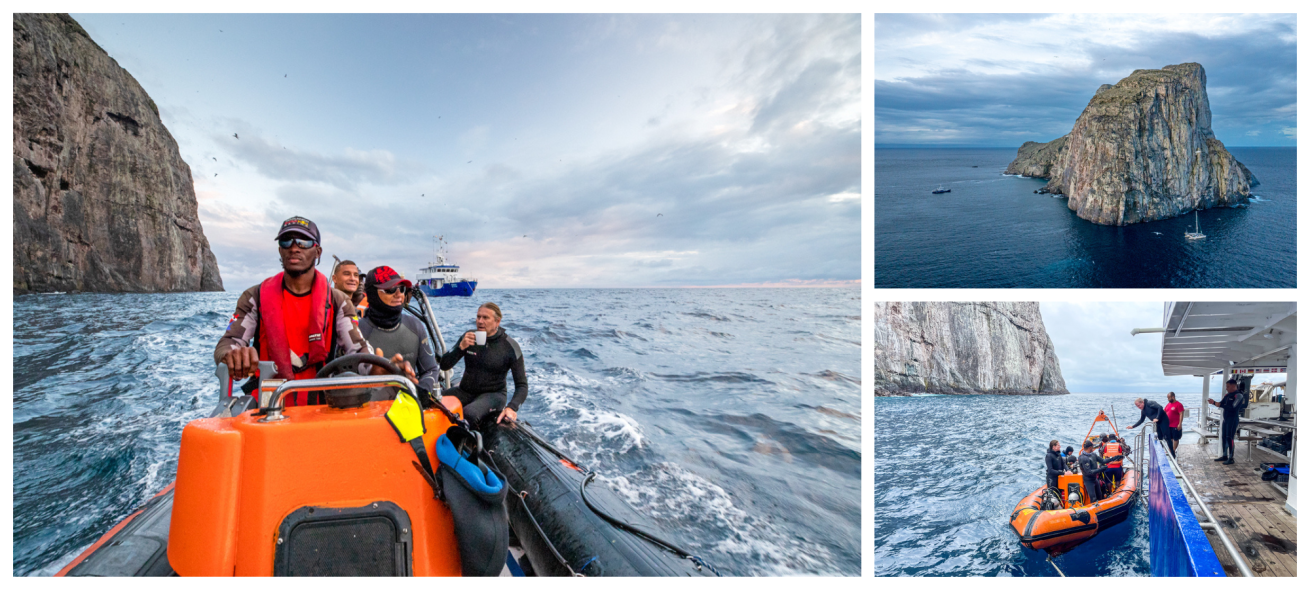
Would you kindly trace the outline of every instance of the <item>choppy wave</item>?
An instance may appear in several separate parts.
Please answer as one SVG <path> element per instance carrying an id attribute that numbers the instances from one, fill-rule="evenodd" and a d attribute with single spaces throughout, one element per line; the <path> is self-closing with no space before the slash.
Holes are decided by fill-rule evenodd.
<path id="1" fill-rule="evenodd" d="M 519 415 L 599 475 L 598 482 L 608 485 L 721 570 L 738 575 L 859 575 L 861 571 L 861 501 L 860 294 L 858 289 L 662 290 L 480 290 L 476 299 L 439 299 L 435 310 L 447 335 L 464 328 L 479 301 L 496 301 L 506 313 L 503 328 L 523 346 L 531 391 Z M 209 412 L 218 394 L 211 355 L 237 297 L 236 293 L 149 295 L 35 295 L 15 298 L 14 344 L 14 575 L 50 575 L 174 479 L 181 427 Z"/>

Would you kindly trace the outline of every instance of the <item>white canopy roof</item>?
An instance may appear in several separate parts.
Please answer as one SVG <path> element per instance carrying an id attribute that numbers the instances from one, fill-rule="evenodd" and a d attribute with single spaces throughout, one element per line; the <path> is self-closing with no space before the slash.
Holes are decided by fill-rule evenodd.
<path id="1" fill-rule="evenodd" d="M 1296 302 L 1167 302 L 1165 306 L 1161 362 L 1165 376 L 1203 375 L 1226 368 L 1286 366 L 1289 356 L 1288 348 L 1296 342 Z"/>

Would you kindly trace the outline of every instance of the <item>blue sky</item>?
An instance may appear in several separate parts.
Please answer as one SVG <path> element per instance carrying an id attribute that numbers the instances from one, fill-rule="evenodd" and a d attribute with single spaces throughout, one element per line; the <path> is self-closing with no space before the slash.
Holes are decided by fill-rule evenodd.
<path id="1" fill-rule="evenodd" d="M 1199 393 L 1202 386 L 1202 379 L 1188 376 L 1165 377 L 1161 364 L 1161 334 L 1131 335 L 1131 329 L 1163 326 L 1164 302 L 1043 302 L 1039 303 L 1044 324 L 1060 361 L 1061 371 L 1069 391 L 1076 393 L 1164 393 L 1169 391 Z M 1211 386 L 1213 391 L 1217 384 L 1216 380 Z"/>
<path id="2" fill-rule="evenodd" d="M 1228 146 L 1296 146 L 1296 15 L 1008 14 L 879 14 L 874 17 L 874 93 L 875 141 L 877 145 L 981 146 L 1016 147 L 1027 141 L 1047 142 L 1069 132 L 1100 84 L 1115 84 L 1136 69 L 1157 69 L 1170 64 L 1196 62 L 1205 67 L 1214 134 Z"/>
<path id="3" fill-rule="evenodd" d="M 860 279 L 861 195 L 861 32 L 859 15 L 74 15 L 95 41 L 135 77 L 152 97 L 193 173 L 202 223 L 229 290 L 240 290 L 279 269 L 272 238 L 281 219 L 302 213 L 324 231 L 325 273 L 334 254 L 370 267 L 387 263 L 410 276 L 429 259 L 431 235 L 445 235 L 453 259 L 486 287 L 602 287 L 851 284 Z"/>

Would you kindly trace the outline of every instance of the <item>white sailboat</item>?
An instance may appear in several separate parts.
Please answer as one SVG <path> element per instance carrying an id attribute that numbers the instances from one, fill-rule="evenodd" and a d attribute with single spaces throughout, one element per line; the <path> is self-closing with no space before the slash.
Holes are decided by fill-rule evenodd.
<path id="1" fill-rule="evenodd" d="M 1196 232 L 1185 232 L 1185 238 L 1190 240 L 1194 240 L 1205 239 L 1207 236 L 1199 231 L 1199 213 L 1197 213 L 1196 222 Z"/>

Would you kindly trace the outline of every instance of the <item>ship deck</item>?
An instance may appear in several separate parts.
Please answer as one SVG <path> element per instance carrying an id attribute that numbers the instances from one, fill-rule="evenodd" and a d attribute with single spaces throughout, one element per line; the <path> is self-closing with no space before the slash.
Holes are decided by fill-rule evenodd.
<path id="1" fill-rule="evenodd" d="M 1211 438 L 1208 445 L 1185 443 L 1179 445 L 1177 455 L 1179 463 L 1198 493 L 1206 503 L 1229 537 L 1245 555 L 1252 570 L 1258 576 L 1296 577 L 1297 573 L 1296 534 L 1296 518 L 1283 507 L 1287 496 L 1270 483 L 1260 479 L 1259 463 L 1275 461 L 1267 453 L 1249 450 L 1245 441 L 1237 441 L 1236 460 L 1231 466 L 1212 460 L 1220 454 L 1218 439 Z M 1215 532 L 1207 530 L 1207 536 L 1227 574 L 1231 576 L 1241 576 L 1237 568 Z M 1204 516 L 1198 513 L 1198 519 L 1204 521 Z"/>

